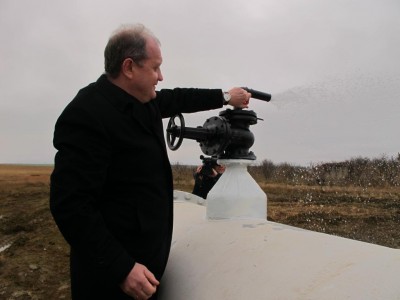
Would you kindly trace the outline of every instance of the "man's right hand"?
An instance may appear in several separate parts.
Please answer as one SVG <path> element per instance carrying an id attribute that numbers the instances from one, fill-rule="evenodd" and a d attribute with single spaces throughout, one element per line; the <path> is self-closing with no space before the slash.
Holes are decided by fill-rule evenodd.
<path id="1" fill-rule="evenodd" d="M 232 88 L 228 91 L 231 96 L 231 100 L 229 102 L 230 105 L 237 108 L 248 108 L 250 97 L 251 99 L 251 94 L 245 90 L 239 87 L 236 87 Z"/>
<path id="2" fill-rule="evenodd" d="M 152 272 L 151 272 L 143 265 L 136 262 L 134 266 L 128 275 L 125 279 L 120 285 L 121 289 L 128 295 L 136 299 L 149 299 L 156 291 L 158 284 L 159 286 L 159 281 L 155 277 Z"/>

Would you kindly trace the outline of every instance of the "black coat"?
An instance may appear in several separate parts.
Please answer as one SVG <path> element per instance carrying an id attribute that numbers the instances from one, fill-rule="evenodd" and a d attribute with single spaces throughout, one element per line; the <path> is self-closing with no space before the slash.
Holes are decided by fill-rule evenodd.
<path id="1" fill-rule="evenodd" d="M 157 98 L 146 104 L 141 103 L 108 80 L 104 74 L 97 81 L 82 89 L 63 111 L 56 124 L 54 135 L 54 146 L 58 150 L 51 179 L 50 207 L 54 218 L 61 232 L 71 247 L 71 276 L 73 297 L 77 299 L 92 298 L 97 291 L 102 300 L 119 294 L 118 285 L 128 274 L 135 262 L 142 263 L 160 279 L 164 271 L 168 258 L 172 235 L 173 213 L 173 184 L 171 168 L 165 145 L 162 118 L 170 117 L 180 112 L 194 112 L 222 107 L 222 90 L 188 89 L 160 90 L 157 94 Z"/>

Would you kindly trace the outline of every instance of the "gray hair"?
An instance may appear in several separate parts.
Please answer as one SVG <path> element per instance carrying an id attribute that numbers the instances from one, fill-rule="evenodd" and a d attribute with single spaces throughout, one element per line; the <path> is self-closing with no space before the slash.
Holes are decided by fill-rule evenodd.
<path id="1" fill-rule="evenodd" d="M 116 30 L 111 36 L 105 48 L 104 53 L 105 63 L 104 61 L 105 71 L 110 77 L 115 78 L 117 77 L 121 69 L 121 65 L 126 58 L 131 58 L 136 64 L 140 65 L 147 57 L 146 44 L 147 38 L 152 38 L 159 44 L 160 44 L 159 40 L 155 37 L 151 31 L 141 24 L 136 24 L 132 25 L 123 25 Z"/>

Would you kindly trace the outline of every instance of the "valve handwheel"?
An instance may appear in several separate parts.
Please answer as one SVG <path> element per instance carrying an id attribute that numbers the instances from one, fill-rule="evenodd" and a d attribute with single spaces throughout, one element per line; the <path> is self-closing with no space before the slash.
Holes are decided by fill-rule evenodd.
<path id="1" fill-rule="evenodd" d="M 169 148 L 170 149 L 174 151 L 178 149 L 181 145 L 183 140 L 183 133 L 185 126 L 185 124 L 184 119 L 182 114 L 178 114 L 170 118 L 166 131 L 167 133 L 167 144 Z M 180 123 L 180 127 L 176 125 L 175 120 L 177 118 L 179 118 Z"/>

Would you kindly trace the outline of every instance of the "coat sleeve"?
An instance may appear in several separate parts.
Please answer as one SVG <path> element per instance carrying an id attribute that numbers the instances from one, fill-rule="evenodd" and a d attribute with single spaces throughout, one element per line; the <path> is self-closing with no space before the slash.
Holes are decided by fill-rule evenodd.
<path id="1" fill-rule="evenodd" d="M 223 107 L 222 89 L 207 89 L 185 88 L 176 88 L 174 89 L 164 89 L 158 92 L 157 93 L 156 101 L 160 109 L 162 118 L 166 118 L 171 117 L 179 113 L 190 113 L 215 109 Z"/>
<path id="2" fill-rule="evenodd" d="M 135 263 L 134 259 L 128 255 L 122 246 L 113 237 L 109 231 L 98 209 L 98 199 L 101 194 L 103 184 L 106 179 L 110 150 L 107 143 L 108 138 L 99 121 L 92 117 L 89 111 L 78 107 L 68 106 L 61 115 L 56 124 L 54 135 L 54 146 L 58 151 L 55 157 L 54 171 L 51 176 L 50 193 L 50 208 L 55 221 L 66 240 L 74 250 L 90 260 L 91 264 L 106 274 L 110 274 L 110 279 L 118 283 L 126 277 Z"/>

